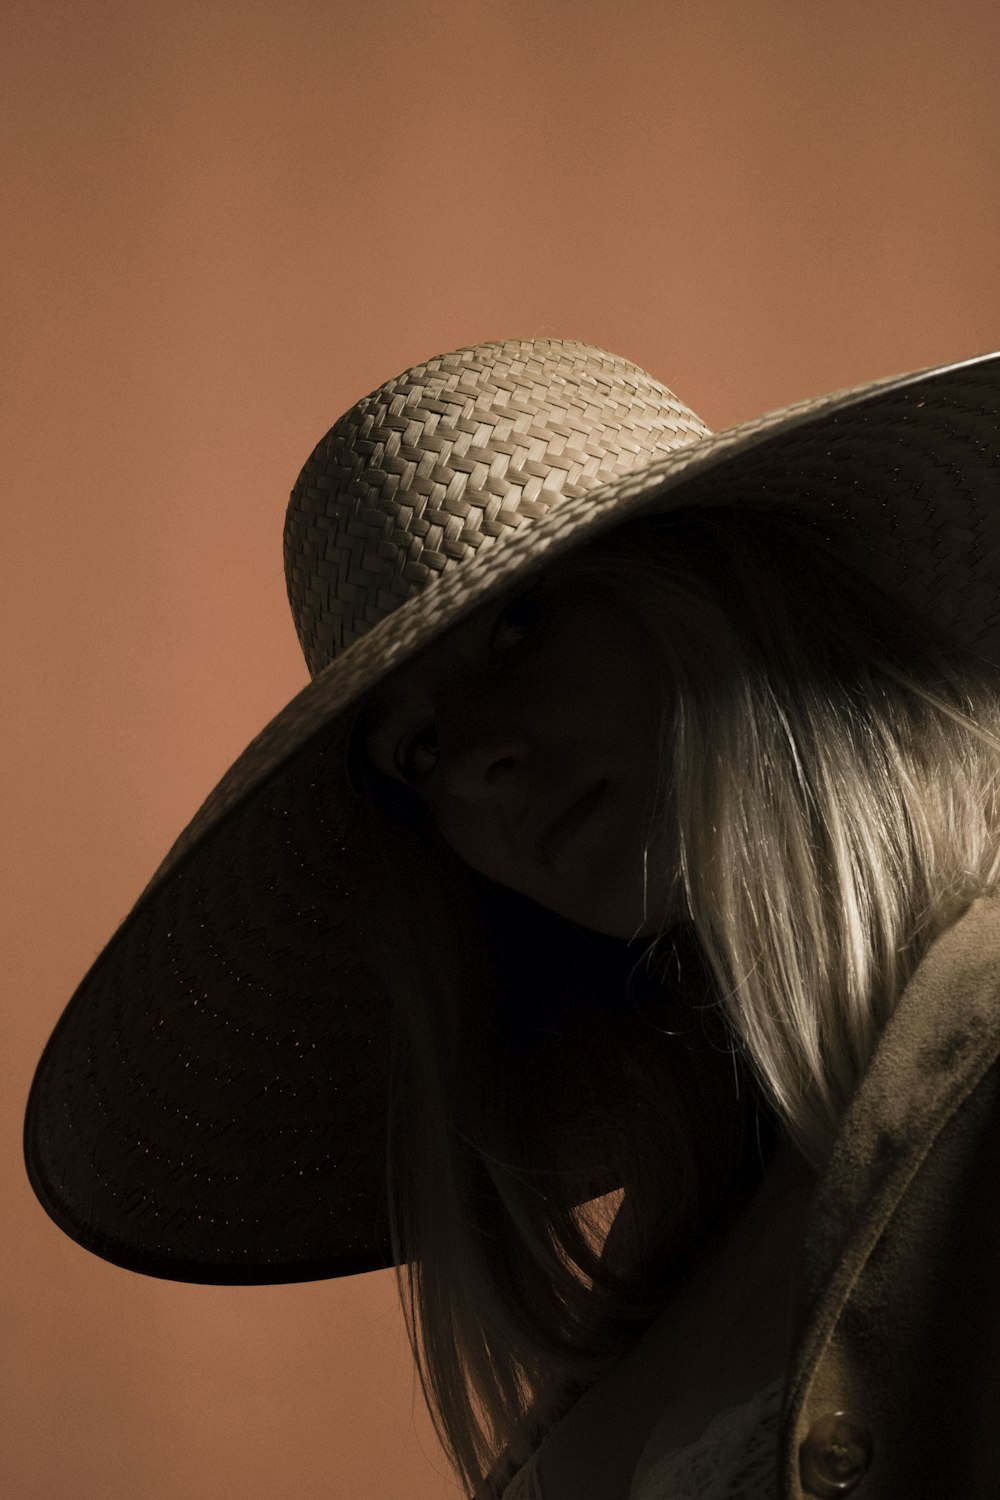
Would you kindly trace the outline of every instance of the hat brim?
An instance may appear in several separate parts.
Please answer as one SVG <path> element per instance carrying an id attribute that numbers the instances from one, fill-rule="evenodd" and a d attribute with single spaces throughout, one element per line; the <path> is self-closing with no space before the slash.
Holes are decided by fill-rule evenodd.
<path id="1" fill-rule="evenodd" d="M 1000 354 L 990 354 L 805 401 L 691 443 L 635 473 L 562 503 L 433 583 L 357 641 L 295 696 L 250 743 L 199 808 L 72 996 L 44 1049 L 27 1098 L 23 1152 L 32 1189 L 55 1224 L 82 1247 L 126 1269 L 167 1279 L 208 1284 L 269 1284 L 333 1278 L 391 1266 L 384 1182 L 389 1017 L 371 989 L 365 958 L 365 873 L 356 853 L 363 836 L 344 766 L 347 734 L 360 703 L 374 686 L 462 620 L 580 546 L 646 513 L 727 503 L 782 509 L 851 544 L 854 560 L 989 662 L 1000 661 Z"/>

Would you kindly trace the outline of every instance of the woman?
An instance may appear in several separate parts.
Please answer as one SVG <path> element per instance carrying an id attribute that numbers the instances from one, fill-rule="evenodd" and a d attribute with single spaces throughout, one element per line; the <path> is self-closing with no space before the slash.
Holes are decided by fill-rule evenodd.
<path id="1" fill-rule="evenodd" d="M 313 681 L 256 739 L 196 815 L 70 1003 L 40 1063 L 27 1110 L 26 1157 L 33 1188 L 60 1227 L 101 1256 L 145 1273 L 221 1283 L 310 1279 L 394 1265 L 424 1393 L 459 1479 L 470 1494 L 577 1500 L 739 1495 L 994 1493 L 1000 1452 L 986 1415 L 969 1450 L 969 1401 L 990 1390 L 991 1356 L 955 1355 L 993 1295 L 989 1249 L 1000 1206 L 972 1169 L 990 1142 L 1000 963 L 997 904 L 1000 737 L 997 474 L 1000 356 L 894 379 L 790 409 L 714 437 L 672 393 L 626 362 L 579 344 L 542 340 L 479 346 L 421 364 L 359 402 L 316 447 L 293 490 L 284 537 L 289 598 Z M 947 1397 L 906 1368 L 886 1376 L 887 1349 L 952 1360 Z M 957 1265 L 952 1301 L 913 1280 Z"/>

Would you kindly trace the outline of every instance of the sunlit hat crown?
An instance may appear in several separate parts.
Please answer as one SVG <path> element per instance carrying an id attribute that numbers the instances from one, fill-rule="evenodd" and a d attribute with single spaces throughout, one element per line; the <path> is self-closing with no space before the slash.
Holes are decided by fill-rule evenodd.
<path id="1" fill-rule="evenodd" d="M 284 538 L 286 585 L 300 643 L 313 677 L 363 634 L 441 575 L 541 516 L 562 500 L 576 498 L 710 433 L 705 424 L 666 387 L 625 359 L 583 343 L 550 338 L 481 344 L 434 357 L 396 377 L 356 403 L 319 442 L 300 473 L 287 511 Z"/>

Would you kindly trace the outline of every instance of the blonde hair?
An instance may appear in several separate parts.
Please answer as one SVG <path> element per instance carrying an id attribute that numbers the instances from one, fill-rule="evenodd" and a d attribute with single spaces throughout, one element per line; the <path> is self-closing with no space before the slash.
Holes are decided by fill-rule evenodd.
<path id="1" fill-rule="evenodd" d="M 664 664 L 660 772 L 650 827 L 669 809 L 676 826 L 675 886 L 685 912 L 637 947 L 587 932 L 470 872 L 444 846 L 408 793 L 371 776 L 371 854 L 384 881 L 374 949 L 394 1015 L 387 1188 L 398 1291 L 425 1399 L 448 1458 L 468 1493 L 492 1500 L 558 1417 L 648 1326 L 710 1232 L 747 1201 L 777 1140 L 785 1135 L 818 1172 L 900 994 L 929 945 L 976 898 L 994 888 L 1000 871 L 1000 674 L 844 561 L 836 543 L 777 513 L 728 506 L 633 521 L 551 566 L 547 578 L 612 594 L 645 624 Z M 614 1190 L 620 1206 L 613 1260 L 600 1256 Z"/>

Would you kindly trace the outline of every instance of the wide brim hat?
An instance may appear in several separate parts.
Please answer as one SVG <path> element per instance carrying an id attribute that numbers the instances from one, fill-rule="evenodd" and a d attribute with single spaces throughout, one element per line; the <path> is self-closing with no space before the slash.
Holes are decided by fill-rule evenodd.
<path id="1" fill-rule="evenodd" d="M 292 492 L 284 527 L 286 586 L 311 681 L 250 742 L 191 819 L 69 1001 L 40 1059 L 28 1097 L 23 1148 L 31 1187 L 57 1226 L 90 1252 L 137 1272 L 187 1282 L 261 1284 L 332 1278 L 392 1266 L 385 1188 L 388 1006 L 371 969 L 370 889 L 380 870 L 363 838 L 347 757 L 350 730 L 366 695 L 444 633 L 576 549 L 643 515 L 723 504 L 779 510 L 813 528 L 848 560 L 988 663 L 1000 663 L 1000 353 L 879 380 L 796 404 L 714 434 L 667 388 L 624 359 L 574 341 L 527 339 L 477 345 L 425 361 L 359 401 L 314 448 Z"/>

